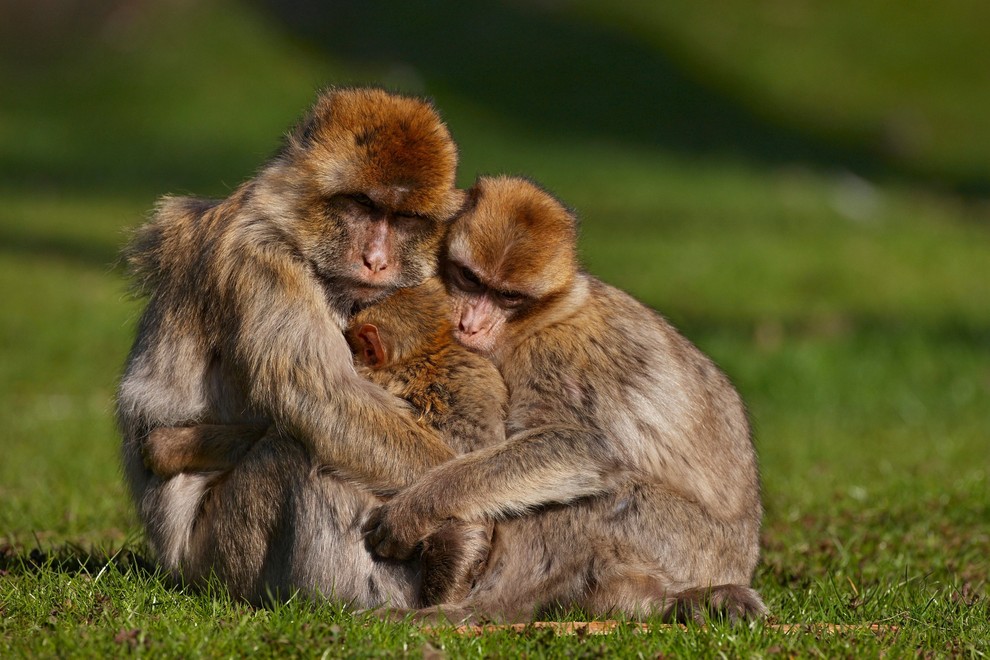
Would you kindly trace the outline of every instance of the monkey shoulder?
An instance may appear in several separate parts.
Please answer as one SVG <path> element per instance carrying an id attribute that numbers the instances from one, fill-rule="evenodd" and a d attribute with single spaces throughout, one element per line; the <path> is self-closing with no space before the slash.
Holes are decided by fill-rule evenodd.
<path id="1" fill-rule="evenodd" d="M 638 363 L 645 362 L 650 371 L 660 371 L 676 374 L 682 371 L 689 380 L 724 381 L 725 376 L 709 357 L 684 335 L 663 315 L 623 290 L 597 280 L 595 300 L 598 304 L 596 311 L 601 323 L 598 327 L 604 331 L 595 340 L 609 347 L 612 355 L 619 364 L 628 365 L 630 359 Z M 607 337 L 621 337 L 621 342 L 608 342 Z"/>
<path id="2" fill-rule="evenodd" d="M 453 343 L 438 359 L 442 368 L 441 376 L 451 394 L 454 407 L 463 406 L 476 407 L 479 402 L 485 407 L 503 407 L 508 398 L 507 388 L 499 371 L 489 360 Z"/>
<path id="3" fill-rule="evenodd" d="M 438 350 L 393 362 L 381 369 L 361 369 L 361 373 L 394 395 L 409 402 L 419 415 L 422 422 L 438 430 L 457 452 L 470 451 L 504 439 L 504 421 L 508 395 L 501 376 L 489 361 L 454 344 Z"/>
<path id="4" fill-rule="evenodd" d="M 226 200 L 181 196 L 164 196 L 158 200 L 151 218 L 135 230 L 123 251 L 128 268 L 128 275 L 139 294 L 167 298 L 174 297 L 184 300 L 194 299 L 204 303 L 212 294 L 213 285 L 220 277 L 218 264 L 224 256 L 224 219 L 234 215 L 223 211 L 231 199 L 243 196 L 239 191 Z M 228 263 L 239 263 L 241 259 L 228 259 Z"/>
<path id="5" fill-rule="evenodd" d="M 165 195 L 157 201 L 154 214 L 154 222 L 161 224 L 174 223 L 190 219 L 194 220 L 200 217 L 210 210 L 221 204 L 225 200 L 190 196 Z"/>
<path id="6" fill-rule="evenodd" d="M 734 391 L 714 364 L 660 315 L 622 290 L 587 275 L 588 293 L 586 302 L 569 316 L 545 328 L 526 341 L 506 370 L 513 394 L 514 417 L 526 417 L 526 423 L 550 423 L 553 418 L 566 417 L 569 422 L 602 429 L 613 428 L 618 417 L 637 423 L 642 430 L 651 425 L 666 426 L 668 431 L 690 421 L 691 411 L 724 403 L 735 404 Z M 554 401 L 556 406 L 546 406 L 545 401 Z"/>

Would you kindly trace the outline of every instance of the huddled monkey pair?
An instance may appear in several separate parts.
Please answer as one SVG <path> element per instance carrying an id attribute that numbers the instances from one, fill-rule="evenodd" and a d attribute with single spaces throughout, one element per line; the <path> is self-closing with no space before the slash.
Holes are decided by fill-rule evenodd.
<path id="1" fill-rule="evenodd" d="M 217 574 L 233 595 L 256 603 L 298 592 L 428 617 L 525 620 L 553 607 L 580 607 L 590 614 L 754 617 L 767 611 L 750 582 L 757 559 L 761 507 L 755 457 L 743 405 L 722 371 L 661 317 L 624 293 L 581 271 L 576 254 L 576 218 L 559 200 L 526 179 L 483 176 L 467 194 L 455 189 L 456 145 L 435 110 L 426 102 L 370 88 L 328 90 L 261 171 L 222 201 L 167 197 L 128 247 L 129 262 L 140 291 L 149 298 L 117 395 L 125 474 L 151 544 L 165 569 L 191 584 Z"/>

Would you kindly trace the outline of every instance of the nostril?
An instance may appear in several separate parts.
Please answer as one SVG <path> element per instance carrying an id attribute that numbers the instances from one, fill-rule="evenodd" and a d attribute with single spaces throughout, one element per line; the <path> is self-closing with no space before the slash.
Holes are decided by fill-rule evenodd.
<path id="1" fill-rule="evenodd" d="M 373 257 L 364 257 L 364 264 L 367 269 L 373 273 L 378 273 L 387 269 L 388 265 L 386 260 Z"/>

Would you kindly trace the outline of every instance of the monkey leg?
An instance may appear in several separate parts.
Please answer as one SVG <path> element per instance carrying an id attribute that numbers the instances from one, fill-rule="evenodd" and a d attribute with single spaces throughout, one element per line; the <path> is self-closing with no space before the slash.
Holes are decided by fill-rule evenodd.
<path id="1" fill-rule="evenodd" d="M 710 620 L 726 620 L 733 624 L 766 616 L 768 611 L 758 593 L 747 585 L 729 584 L 686 589 L 679 592 L 670 592 L 668 581 L 651 573 L 627 570 L 618 572 L 608 579 L 596 583 L 590 593 L 582 599 L 581 604 L 584 610 L 594 615 L 609 616 L 619 612 L 633 618 L 644 618 L 648 616 L 659 616 L 664 622 L 679 623 L 693 622 L 702 626 Z"/>
<path id="2" fill-rule="evenodd" d="M 217 575 L 233 596 L 257 604 L 283 601 L 298 593 L 308 598 L 327 599 L 357 607 L 374 607 L 386 604 L 407 607 L 417 604 L 421 578 L 418 562 L 377 562 L 365 548 L 359 525 L 370 508 L 380 502 L 374 496 L 333 475 L 315 469 L 306 448 L 292 438 L 272 431 L 259 440 L 245 455 L 240 463 L 220 477 L 205 495 L 185 563 L 198 576 Z"/>
<path id="3" fill-rule="evenodd" d="M 543 508 L 531 514 L 498 523 L 488 564 L 464 601 L 422 609 L 411 614 L 413 619 L 427 622 L 446 621 L 457 624 L 470 621 L 525 621 L 558 609 L 582 608 L 588 615 L 640 618 L 658 615 L 670 621 L 696 620 L 723 616 L 732 621 L 763 616 L 767 611 L 757 593 L 748 586 L 756 559 L 758 520 L 723 521 L 710 517 L 700 506 L 658 486 L 635 484 L 611 494 Z"/>
<path id="4" fill-rule="evenodd" d="M 183 560 L 183 574 L 194 581 L 205 579 L 212 573 L 222 581 L 233 597 L 260 604 L 270 598 L 288 597 L 291 586 L 287 581 L 284 564 L 288 562 L 293 547 L 294 494 L 304 487 L 306 475 L 311 469 L 307 454 L 299 443 L 270 432 L 250 447 L 239 462 L 227 471 L 217 476 L 205 493 L 192 531 L 190 547 Z"/>
<path id="5" fill-rule="evenodd" d="M 588 525 L 593 534 L 590 540 L 596 549 L 587 593 L 578 604 L 593 614 L 620 612 L 633 617 L 659 615 L 667 621 L 703 623 L 710 618 L 724 618 L 733 622 L 766 616 L 767 610 L 758 593 L 748 586 L 756 563 L 758 548 L 759 510 L 733 519 L 715 518 L 698 504 L 683 498 L 659 485 L 639 484 L 589 502 L 588 518 L 598 523 Z"/>

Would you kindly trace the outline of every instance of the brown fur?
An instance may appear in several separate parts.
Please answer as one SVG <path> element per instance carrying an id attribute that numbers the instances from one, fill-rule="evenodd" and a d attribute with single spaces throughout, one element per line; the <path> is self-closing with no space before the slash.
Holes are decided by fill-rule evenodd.
<path id="1" fill-rule="evenodd" d="M 504 423 L 507 394 L 501 378 L 491 362 L 453 342 L 447 296 L 440 281 L 433 279 L 420 286 L 400 290 L 383 301 L 360 312 L 355 316 L 346 336 L 361 363 L 361 342 L 356 336 L 356 330 L 367 323 L 375 326 L 389 352 L 386 362 L 374 367 L 362 366 L 360 373 L 393 394 L 410 402 L 420 415 L 423 422 L 437 429 L 459 454 L 502 441 L 504 437 Z"/>
<path id="2" fill-rule="evenodd" d="M 440 282 L 434 278 L 421 285 L 401 290 L 356 314 L 347 333 L 360 373 L 392 393 L 412 403 L 421 421 L 442 432 L 446 440 L 460 453 L 504 440 L 504 421 L 507 393 L 497 369 L 488 361 L 453 342 L 446 295 Z M 154 474 L 168 478 L 182 472 L 233 470 L 249 448 L 265 435 L 266 428 L 249 425 L 203 425 L 187 427 L 164 427 L 153 430 L 145 444 L 145 463 Z M 450 522 L 424 541 L 420 558 L 422 568 L 421 601 L 425 606 L 464 598 L 488 555 L 492 524 Z M 358 331 L 369 326 L 383 341 L 374 347 L 387 349 L 387 357 L 371 353 Z M 368 506 L 380 504 L 380 500 L 368 495 Z"/>
<path id="3" fill-rule="evenodd" d="M 118 392 L 117 418 L 123 437 L 124 473 L 150 542 L 163 566 L 176 576 L 195 583 L 215 571 L 234 595 L 257 601 L 299 589 L 362 605 L 418 603 L 419 564 L 375 562 L 361 546 L 359 529 L 372 494 L 391 494 L 454 454 L 436 431 L 418 422 L 409 405 L 357 374 L 343 332 L 355 307 L 425 279 L 435 271 L 437 249 L 449 219 L 464 199 L 454 187 L 456 148 L 435 110 L 428 103 L 371 89 L 338 89 L 325 92 L 272 160 L 227 199 L 217 201 L 168 197 L 161 200 L 151 221 L 137 231 L 127 253 L 135 282 L 148 299 Z M 166 480 L 144 465 L 146 439 L 158 428 L 200 424 L 250 424 L 270 428 L 226 473 L 182 473 Z"/>
<path id="4" fill-rule="evenodd" d="M 167 479 L 183 472 L 225 471 L 234 467 L 253 444 L 262 438 L 268 430 L 268 426 L 257 424 L 226 425 L 203 424 L 189 427 L 160 427 L 152 430 L 142 446 L 145 467 L 158 477 Z"/>
<path id="5" fill-rule="evenodd" d="M 470 520 L 500 517 L 487 569 L 465 600 L 442 609 L 453 620 L 473 616 L 523 620 L 555 606 L 580 607 L 590 614 L 662 615 L 672 618 L 702 618 L 711 610 L 733 617 L 761 616 L 766 610 L 758 594 L 748 586 L 757 562 L 761 507 L 755 455 L 742 402 L 723 372 L 661 317 L 622 292 L 578 270 L 575 257 L 576 220 L 552 196 L 523 179 L 481 179 L 472 193 L 473 205 L 455 221 L 448 236 L 446 271 L 458 341 L 494 359 L 510 391 L 506 441 L 440 465 L 373 513 L 365 527 L 370 543 L 382 557 L 400 558 L 449 517 Z M 437 616 L 436 608 L 418 615 Z"/>

